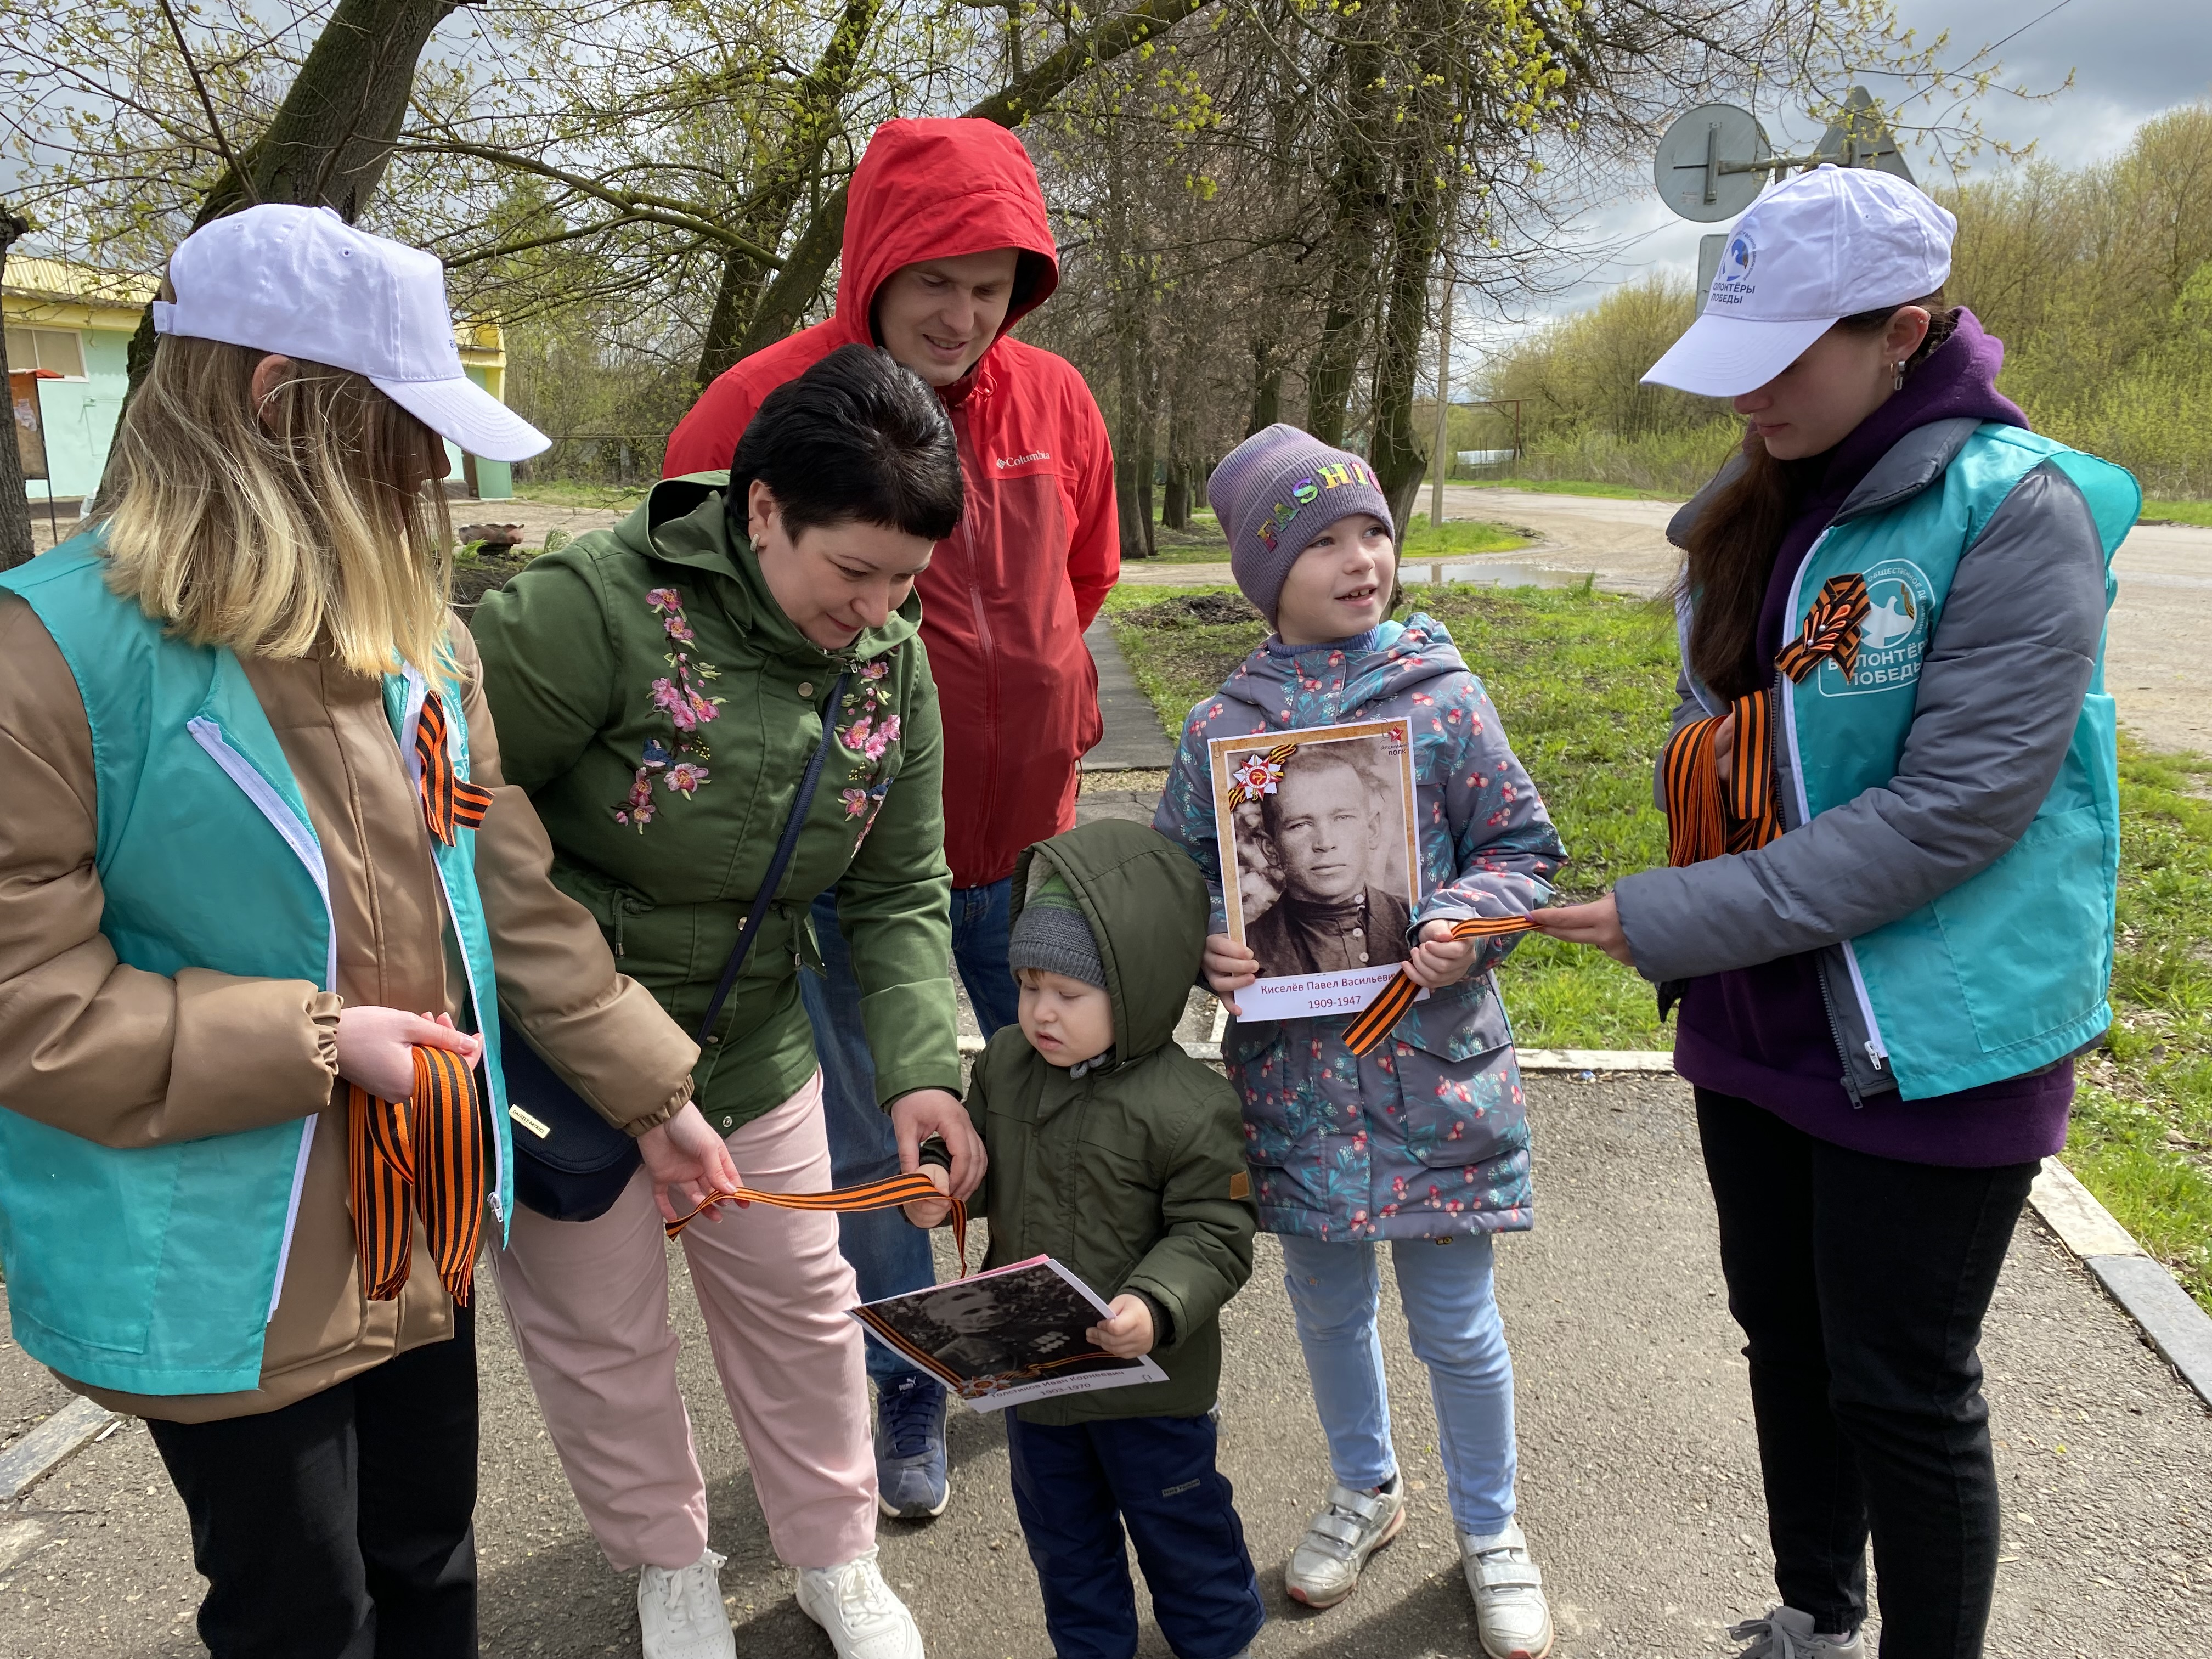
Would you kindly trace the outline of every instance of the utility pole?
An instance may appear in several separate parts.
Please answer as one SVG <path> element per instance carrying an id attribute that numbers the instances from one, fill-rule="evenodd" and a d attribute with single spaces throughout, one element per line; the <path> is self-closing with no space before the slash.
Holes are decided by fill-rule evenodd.
<path id="1" fill-rule="evenodd" d="M 3 341 L 0 343 L 0 383 L 9 386 L 9 419 L 0 433 L 0 570 L 27 562 L 36 550 L 19 447 L 21 441 L 14 414 L 13 382 L 9 380 Z M 9 252 L 15 241 L 29 233 L 27 222 L 0 204 L 0 276 L 3 276 Z M 36 398 L 36 381 L 30 382 L 32 396 Z M 35 363 L 22 366 L 27 371 L 35 368 Z"/>
<path id="2" fill-rule="evenodd" d="M 1450 388 L 1450 359 L 1453 283 L 1446 277 L 1439 327 L 1439 357 L 1437 391 L 1437 416 L 1431 461 L 1433 469 L 1430 517 L 1431 532 L 1439 532 L 1443 520 L 1444 484 L 1450 464 L 1450 453 L 1448 447 L 1448 422 Z"/>

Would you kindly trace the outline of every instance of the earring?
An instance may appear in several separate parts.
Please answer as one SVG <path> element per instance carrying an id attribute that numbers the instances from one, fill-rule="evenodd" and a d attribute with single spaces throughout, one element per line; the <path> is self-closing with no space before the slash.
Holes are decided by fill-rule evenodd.
<path id="1" fill-rule="evenodd" d="M 1895 366 L 1892 386 L 1893 391 L 1903 390 L 1905 383 L 1905 371 L 1906 365 L 1905 361 L 1899 360 Z"/>

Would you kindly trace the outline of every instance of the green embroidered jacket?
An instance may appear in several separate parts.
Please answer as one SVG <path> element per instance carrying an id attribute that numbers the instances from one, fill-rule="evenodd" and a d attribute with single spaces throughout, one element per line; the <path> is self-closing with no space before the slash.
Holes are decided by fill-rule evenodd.
<path id="1" fill-rule="evenodd" d="M 725 1133 L 788 1098 L 817 1064 L 795 975 L 820 963 L 806 911 L 814 896 L 834 886 L 851 946 L 882 1103 L 921 1087 L 960 1091 L 941 799 L 942 727 L 914 600 L 842 653 L 809 641 L 775 604 L 749 544 L 726 526 L 719 472 L 663 481 L 627 521 L 541 556 L 480 605 L 473 619 L 507 780 L 527 789 L 554 844 L 553 880 L 599 917 L 623 970 L 647 987 L 685 1030 L 695 1031 L 772 856 L 827 712 L 831 744 L 792 863 L 701 1060 L 696 1097 L 708 1120 Z M 841 671 L 851 675 L 836 709 L 824 708 Z"/>

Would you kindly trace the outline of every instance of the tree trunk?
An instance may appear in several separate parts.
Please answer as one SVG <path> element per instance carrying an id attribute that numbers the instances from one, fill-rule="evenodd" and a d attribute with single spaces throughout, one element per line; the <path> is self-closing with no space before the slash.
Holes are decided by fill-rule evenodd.
<path id="1" fill-rule="evenodd" d="M 1091 32 L 1050 54 L 1025 74 L 963 112 L 969 118 L 991 120 L 1010 128 L 1018 127 L 1076 80 L 1162 33 L 1205 4 L 1206 0 L 1143 0 L 1135 8 L 1116 14 Z M 814 302 L 841 248 L 848 188 L 841 184 L 809 217 L 744 332 L 732 360 L 740 359 L 788 335 Z"/>
<path id="2" fill-rule="evenodd" d="M 9 418 L 5 436 L 0 438 L 0 569 L 14 568 L 33 557 L 35 544 L 10 387 Z M 0 207 L 0 280 L 3 280 L 7 257 L 13 244 L 30 230 L 27 222 Z M 7 368 L 3 338 L 0 338 L 0 384 L 4 384 Z"/>
<path id="3" fill-rule="evenodd" d="M 1327 241 L 1329 286 L 1322 325 L 1308 371 L 1309 430 L 1324 443 L 1342 447 L 1349 420 L 1348 407 L 1370 304 L 1376 234 L 1389 219 L 1384 160 L 1394 148 L 1385 112 L 1381 55 L 1374 45 L 1375 31 L 1387 27 L 1392 8 L 1370 4 L 1352 14 L 1341 58 L 1344 114 L 1337 137 L 1338 161 Z"/>
<path id="4" fill-rule="evenodd" d="M 1451 103 L 1446 92 L 1448 65 L 1441 60 L 1449 29 L 1439 6 L 1407 6 L 1420 25 L 1421 88 L 1396 127 L 1395 176 L 1388 220 L 1390 249 L 1386 265 L 1383 316 L 1375 362 L 1369 459 L 1398 525 L 1408 522 L 1427 465 L 1414 429 L 1413 401 L 1419 357 L 1427 324 L 1431 277 L 1446 224 L 1448 167 L 1442 160 L 1451 140 Z"/>
<path id="5" fill-rule="evenodd" d="M 194 220 L 195 230 L 242 205 L 270 202 L 331 207 L 349 223 L 356 220 L 377 187 L 404 121 L 420 54 L 434 28 L 454 9 L 455 0 L 340 0 L 264 134 L 240 160 L 246 178 L 228 167 L 211 189 Z M 129 346 L 125 408 L 152 362 L 156 340 L 149 307 Z"/>
<path id="6" fill-rule="evenodd" d="M 773 248 L 780 243 L 793 209 L 818 175 L 822 157 L 838 125 L 867 41 L 881 10 L 883 0 L 847 0 L 836 29 L 813 70 L 795 86 L 793 118 L 775 155 L 762 172 L 733 228 L 762 247 Z M 732 248 L 726 252 L 696 375 L 702 388 L 740 359 L 767 283 L 767 270 L 753 258 Z M 842 204 L 837 214 L 842 239 Z"/>
<path id="7" fill-rule="evenodd" d="M 1254 360 L 1254 395 L 1246 436 L 1255 434 L 1280 421 L 1283 367 L 1276 346 L 1269 341 L 1256 338 L 1251 343 Z"/>

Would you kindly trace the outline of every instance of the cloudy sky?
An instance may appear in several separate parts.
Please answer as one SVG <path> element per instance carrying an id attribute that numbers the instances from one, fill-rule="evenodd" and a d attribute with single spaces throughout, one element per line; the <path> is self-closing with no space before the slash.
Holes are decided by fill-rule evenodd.
<path id="1" fill-rule="evenodd" d="M 2037 156 L 2069 165 L 2101 160 L 2121 149 L 2141 123 L 2172 106 L 2212 96 L 2212 6 L 2203 0 L 2067 0 L 2052 10 L 2052 0 L 1897 0 L 1900 16 L 1924 44 L 1948 29 L 1944 63 L 1960 64 L 1980 46 L 2014 35 L 1995 54 L 2004 68 L 2001 83 L 2042 90 L 2061 86 L 2071 70 L 2074 85 L 2046 101 L 2033 102 L 1993 94 L 1980 107 L 1988 134 L 2015 143 L 2037 143 Z M 1559 291 L 1533 301 L 1519 317 L 1480 319 L 1462 313 L 1459 327 L 1491 343 L 1510 337 L 1541 317 L 1589 307 L 1616 283 L 1663 268 L 1693 276 L 1699 235 L 1721 228 L 1678 220 L 1658 202 L 1646 171 L 1622 179 L 1620 199 L 1593 209 L 1581 225 L 1591 243 L 1619 246 L 1619 254 L 1594 266 L 1569 264 L 1553 274 Z M 1758 112 L 1771 141 L 1802 152 L 1820 134 L 1798 112 L 1794 125 L 1765 108 Z M 1923 184 L 1948 176 L 1932 155 L 1914 152 L 1909 159 Z M 1972 176 L 1990 176 L 2007 165 L 1985 150 L 1972 165 Z"/>

